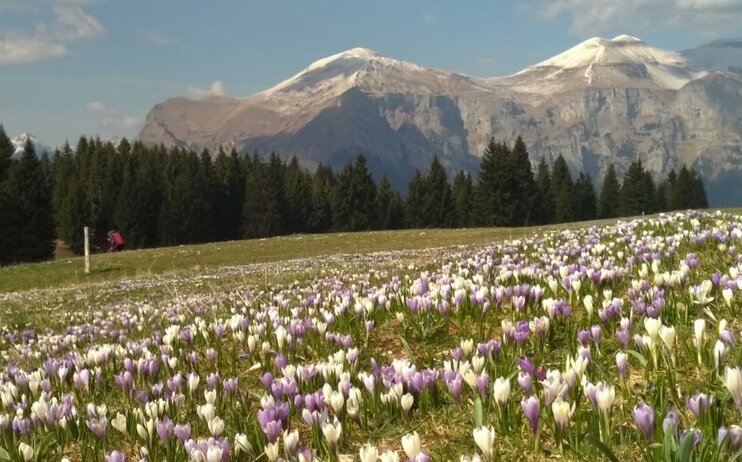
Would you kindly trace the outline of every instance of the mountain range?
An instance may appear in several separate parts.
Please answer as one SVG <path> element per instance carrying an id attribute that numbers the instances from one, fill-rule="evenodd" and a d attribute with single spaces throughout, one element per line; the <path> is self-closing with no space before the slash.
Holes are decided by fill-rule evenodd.
<path id="1" fill-rule="evenodd" d="M 621 35 L 611 39 L 595 37 L 549 59 L 506 77 L 476 77 L 449 71 L 432 69 L 391 58 L 366 48 L 354 48 L 317 61 L 290 78 L 262 92 L 243 97 L 172 98 L 153 107 L 139 136 L 144 143 L 200 149 L 235 148 L 240 152 L 266 154 L 275 151 L 286 157 L 295 156 L 309 168 L 319 163 L 340 167 L 362 152 L 375 175 L 386 174 L 402 191 L 416 169 L 425 170 L 436 155 L 451 173 L 463 168 L 474 172 L 490 138 L 511 143 L 519 134 L 526 141 L 533 164 L 544 158 L 551 162 L 561 153 L 574 173 L 585 171 L 599 182 L 609 165 L 614 164 L 620 174 L 638 157 L 657 180 L 684 164 L 696 168 L 705 179 L 711 205 L 742 205 L 742 39 L 717 41 L 689 50 L 677 52 L 656 48 L 633 36 Z"/>

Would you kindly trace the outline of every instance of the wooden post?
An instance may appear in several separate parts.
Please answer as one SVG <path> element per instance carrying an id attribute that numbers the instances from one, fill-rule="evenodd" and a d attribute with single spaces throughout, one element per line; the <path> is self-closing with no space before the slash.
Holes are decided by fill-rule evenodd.
<path id="1" fill-rule="evenodd" d="M 85 273 L 88 274 L 90 273 L 90 258 L 89 235 L 89 227 L 85 225 L 84 230 L 84 241 L 85 263 Z"/>

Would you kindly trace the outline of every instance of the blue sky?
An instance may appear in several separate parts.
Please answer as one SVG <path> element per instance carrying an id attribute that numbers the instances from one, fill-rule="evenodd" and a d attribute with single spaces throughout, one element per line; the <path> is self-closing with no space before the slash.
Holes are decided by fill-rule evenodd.
<path id="1" fill-rule="evenodd" d="M 482 76 L 507 75 L 558 53 L 586 38 L 598 35 L 610 37 L 623 33 L 635 35 L 658 47 L 677 50 L 691 48 L 716 38 L 742 36 L 742 0 L 582 0 L 360 1 L 338 0 L 317 1 L 155 0 L 0 0 L 0 121 L 11 135 L 29 131 L 51 146 L 75 140 L 82 134 L 135 137 L 152 105 L 174 96 L 196 97 L 211 92 L 242 96 L 270 87 L 322 57 L 357 46 L 368 47 L 389 56 L 427 66 Z"/>

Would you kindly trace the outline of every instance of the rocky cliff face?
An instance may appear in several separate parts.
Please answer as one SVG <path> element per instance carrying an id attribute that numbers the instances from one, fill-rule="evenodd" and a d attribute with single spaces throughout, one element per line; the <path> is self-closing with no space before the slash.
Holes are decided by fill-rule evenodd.
<path id="1" fill-rule="evenodd" d="M 706 179 L 712 204 L 742 204 L 742 94 L 742 42 L 727 41 L 680 53 L 656 49 L 633 37 L 621 36 L 611 39 L 595 38 L 509 77 L 479 78 L 426 68 L 388 58 L 370 50 L 354 49 L 317 61 L 298 74 L 268 90 L 245 98 L 171 99 L 152 108 L 139 138 L 145 142 L 195 148 L 236 147 L 239 151 L 296 155 L 307 167 L 321 162 L 338 167 L 362 151 L 375 173 L 386 173 L 402 189 L 415 169 L 425 169 L 436 154 L 451 172 L 461 168 L 474 169 L 490 137 L 511 142 L 520 134 L 526 140 L 532 160 L 551 159 L 562 153 L 574 171 L 584 170 L 599 179 L 609 164 L 615 164 L 621 174 L 632 160 L 639 157 L 657 178 L 684 164 L 698 168 Z"/>

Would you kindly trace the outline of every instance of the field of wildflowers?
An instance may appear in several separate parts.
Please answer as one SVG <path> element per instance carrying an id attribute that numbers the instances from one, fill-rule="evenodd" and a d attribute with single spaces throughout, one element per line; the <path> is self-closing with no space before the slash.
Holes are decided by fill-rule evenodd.
<path id="1" fill-rule="evenodd" d="M 283 266 L 287 272 L 318 264 L 311 277 L 283 277 L 253 285 L 230 269 L 193 279 L 156 278 L 119 283 L 100 295 L 73 294 L 77 302 L 50 294 L 17 293 L 0 295 L 0 304 L 45 313 L 28 323 L 8 321 L 13 313 L 0 311 L 0 461 L 127 461 L 328 460 L 393 461 L 574 459 L 692 461 L 734 460 L 742 454 L 742 363 L 740 314 L 742 302 L 742 217 L 720 213 L 686 212 L 624 221 L 608 226 L 556 231 L 489 245 L 429 253 L 413 266 L 398 252 L 333 262 L 330 266 L 305 261 Z"/>

